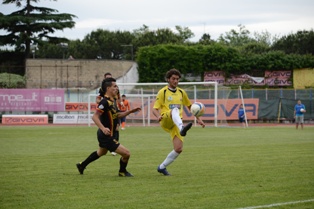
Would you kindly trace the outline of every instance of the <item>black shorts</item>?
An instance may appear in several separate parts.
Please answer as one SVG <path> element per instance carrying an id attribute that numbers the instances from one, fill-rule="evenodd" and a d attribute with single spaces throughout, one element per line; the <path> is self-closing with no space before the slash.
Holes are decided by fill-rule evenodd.
<path id="1" fill-rule="evenodd" d="M 113 152 L 118 148 L 120 144 L 116 138 L 117 135 L 115 134 L 112 136 L 106 136 L 102 133 L 100 129 L 98 129 L 97 134 L 97 138 L 99 143 L 99 147 L 105 148 L 111 152 Z"/>
<path id="2" fill-rule="evenodd" d="M 239 118 L 239 122 L 242 122 L 240 123 L 245 122 L 245 118 Z"/>

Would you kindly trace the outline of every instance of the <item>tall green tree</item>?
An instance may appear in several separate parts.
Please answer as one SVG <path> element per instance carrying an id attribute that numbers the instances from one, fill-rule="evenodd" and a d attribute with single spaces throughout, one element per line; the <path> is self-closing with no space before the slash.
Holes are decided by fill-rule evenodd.
<path id="1" fill-rule="evenodd" d="M 135 38 L 134 42 L 133 42 L 136 47 L 136 48 L 144 46 L 153 46 L 161 44 L 183 44 L 186 39 L 190 37 L 191 37 L 192 33 L 191 34 L 188 28 L 182 28 L 178 26 L 176 26 L 177 30 L 178 30 L 179 34 L 174 33 L 171 29 L 167 28 L 163 28 L 155 30 L 150 30 L 148 26 L 144 25 L 140 28 L 133 31 Z"/>
<path id="2" fill-rule="evenodd" d="M 254 40 L 259 43 L 270 47 L 275 42 L 280 38 L 276 35 L 273 35 L 267 31 L 263 31 L 261 32 L 254 32 Z"/>
<path id="3" fill-rule="evenodd" d="M 275 50 L 279 50 L 284 51 L 284 52 L 289 54 L 293 53 L 298 54 L 310 54 L 314 55 L 314 33 L 313 29 L 308 31 L 307 30 L 299 31 L 297 33 L 284 36 L 279 39 L 274 43 L 272 48 Z"/>
<path id="4" fill-rule="evenodd" d="M 184 43 L 186 41 L 189 39 L 194 37 L 196 35 L 187 27 L 175 26 L 176 30 L 178 31 L 179 35 Z"/>
<path id="5" fill-rule="evenodd" d="M 127 59 L 131 60 L 131 51 L 133 50 L 132 45 L 132 41 L 134 37 L 130 32 L 117 30 L 118 31 L 112 31 L 100 29 L 95 30 L 97 31 L 92 31 L 90 34 L 86 35 L 81 44 L 82 47 L 85 48 L 85 53 L 82 58 L 91 59 L 96 59 L 94 58 L 103 59 Z M 77 57 L 75 52 L 73 52 L 73 56 Z M 126 50 L 125 46 L 130 46 Z M 126 56 L 127 53 L 127 58 Z"/>
<path id="6" fill-rule="evenodd" d="M 65 13 L 58 13 L 58 10 L 53 9 L 44 7 L 38 7 L 33 5 L 39 3 L 40 0 L 3 0 L 2 4 L 15 4 L 21 10 L 19 10 L 7 15 L 0 13 L 0 29 L 7 31 L 7 35 L 0 36 L 0 45 L 9 45 L 14 46 L 17 51 L 24 51 L 26 58 L 30 56 L 31 49 L 31 45 L 41 44 L 44 40 L 55 44 L 67 41 L 67 38 L 61 38 L 52 36 L 50 35 L 58 30 L 62 30 L 66 28 L 72 28 L 75 26 L 75 22 L 73 20 L 76 16 L 71 14 Z"/>
<path id="7" fill-rule="evenodd" d="M 201 38 L 200 38 L 198 43 L 204 45 L 209 45 L 215 43 L 215 41 L 211 39 L 211 38 L 210 34 L 206 33 L 204 33 Z"/>
<path id="8" fill-rule="evenodd" d="M 245 28 L 246 27 L 240 24 L 241 25 L 238 25 L 238 31 L 234 29 L 233 29 L 230 31 L 225 33 L 225 35 L 220 35 L 219 39 L 218 37 L 218 42 L 232 47 L 237 47 L 242 46 L 251 42 L 255 40 L 254 39 L 250 37 L 250 31 Z"/>

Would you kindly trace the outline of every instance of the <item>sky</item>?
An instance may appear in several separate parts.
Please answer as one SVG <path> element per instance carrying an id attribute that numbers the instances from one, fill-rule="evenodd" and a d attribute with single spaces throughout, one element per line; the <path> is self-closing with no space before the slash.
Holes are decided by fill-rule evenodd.
<path id="1" fill-rule="evenodd" d="M 113 31 L 131 31 L 141 28 L 144 24 L 152 30 L 160 28 L 167 28 L 172 29 L 175 33 L 175 26 L 188 27 L 195 35 L 190 41 L 198 41 L 204 33 L 209 34 L 213 40 L 217 40 L 218 37 L 233 29 L 238 30 L 238 25 L 242 24 L 253 36 L 254 32 L 261 33 L 268 32 L 273 36 L 281 36 L 295 33 L 299 30 L 309 30 L 314 29 L 314 0 L 157 0 L 72 0 L 60 0 L 56 1 L 42 0 L 35 6 L 52 8 L 57 10 L 61 13 L 68 13 L 78 16 L 73 20 L 77 23 L 74 28 L 57 32 L 53 35 L 60 37 L 65 37 L 72 40 L 77 39 L 81 40 L 88 34 L 100 28 L 101 29 Z M 6 5 L 0 4 L 0 12 L 6 15 L 19 9 L 13 5 Z M 5 31 L 0 31 L 0 35 L 6 34 Z"/>

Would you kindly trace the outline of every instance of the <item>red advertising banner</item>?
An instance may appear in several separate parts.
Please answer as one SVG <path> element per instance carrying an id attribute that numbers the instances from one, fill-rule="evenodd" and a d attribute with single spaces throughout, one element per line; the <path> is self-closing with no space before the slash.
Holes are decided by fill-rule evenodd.
<path id="1" fill-rule="evenodd" d="M 218 120 L 238 120 L 238 108 L 241 103 L 241 99 L 218 99 Z M 144 98 L 144 103 L 140 100 L 135 100 L 130 103 L 131 109 L 137 107 L 141 107 L 142 111 L 137 112 L 133 114 L 131 114 L 126 118 L 133 119 L 139 119 L 148 118 L 148 112 L 150 112 L 150 116 L 153 120 L 154 118 L 152 111 L 154 103 L 154 101 L 150 100 L 150 104 L 148 106 L 148 100 Z M 244 99 L 245 106 L 247 117 L 247 119 L 258 119 L 258 115 L 259 99 Z M 210 99 L 201 99 L 197 102 L 202 102 L 205 106 L 205 114 L 201 117 L 205 120 L 214 120 L 214 100 Z M 66 103 L 66 108 L 65 108 L 67 112 L 88 112 L 88 103 Z M 183 120 L 193 120 L 194 117 L 185 106 L 183 112 Z M 95 112 L 97 105 L 96 103 L 91 103 L 91 112 Z"/>
<path id="2" fill-rule="evenodd" d="M 225 84 L 226 85 L 241 85 L 245 83 L 248 84 L 256 86 L 261 86 L 265 85 L 264 80 L 265 79 L 261 80 L 263 81 L 257 82 L 255 78 L 250 76 L 246 74 L 241 74 L 243 75 L 231 75 L 231 78 L 226 79 Z"/>
<path id="3" fill-rule="evenodd" d="M 223 71 L 213 71 L 209 72 L 204 72 L 204 81 L 207 82 L 205 81 L 210 81 L 217 82 L 219 84 L 224 84 L 225 80 L 224 74 Z"/>
<path id="4" fill-rule="evenodd" d="M 204 81 L 214 81 L 218 83 L 218 84 L 227 85 L 241 85 L 245 83 L 248 84 L 256 86 L 261 86 L 265 85 L 265 82 L 263 77 L 253 77 L 247 74 L 235 75 L 231 75 L 231 77 L 226 79 L 223 71 L 212 71 L 210 72 L 205 72 L 204 75 Z"/>
<path id="5" fill-rule="evenodd" d="M 243 101 L 240 99 L 218 99 L 218 120 L 238 120 L 238 110 L 239 106 Z M 248 119 L 258 119 L 259 99 L 244 99 L 246 114 Z M 142 111 L 131 114 L 127 117 L 130 119 L 142 119 L 143 117 L 148 118 L 148 111 L 150 111 L 150 115 L 151 119 L 155 119 L 152 112 L 154 101 L 150 101 L 149 107 L 148 105 L 148 101 L 144 101 L 144 107 L 142 107 Z M 203 120 L 214 120 L 214 100 L 204 99 L 204 100 L 201 99 L 196 101 L 201 102 L 205 105 L 205 113 L 202 117 Z M 193 120 L 194 117 L 185 106 L 183 112 L 183 120 Z M 139 101 L 132 101 L 131 108 L 134 108 L 138 106 L 142 106 L 142 103 Z"/>
<path id="6" fill-rule="evenodd" d="M 269 86 L 292 86 L 292 80 L 291 82 L 292 75 L 292 71 L 265 71 L 265 84 Z"/>
<path id="7" fill-rule="evenodd" d="M 72 102 L 67 102 L 65 105 L 65 111 L 68 112 L 88 112 L 88 103 Z M 91 112 L 94 112 L 96 110 L 97 106 L 97 104 L 96 103 L 92 103 L 90 104 Z"/>
<path id="8" fill-rule="evenodd" d="M 49 89 L 0 89 L 0 111 L 64 111 L 64 90 L 54 89 L 55 90 Z"/>
<path id="9" fill-rule="evenodd" d="M 11 125 L 39 125 L 48 124 L 48 115 L 3 115 L 2 118 L 2 124 Z"/>
<path id="10" fill-rule="evenodd" d="M 218 102 L 218 120 L 238 120 L 238 111 L 239 107 L 243 100 L 239 99 L 219 99 Z M 244 99 L 245 108 L 246 112 L 247 119 L 258 119 L 258 113 L 259 99 Z M 214 120 L 214 100 L 197 100 L 205 105 L 205 113 L 202 117 L 202 119 L 207 120 Z M 194 118 L 189 112 L 186 108 L 184 111 L 183 119 L 187 119 Z"/>

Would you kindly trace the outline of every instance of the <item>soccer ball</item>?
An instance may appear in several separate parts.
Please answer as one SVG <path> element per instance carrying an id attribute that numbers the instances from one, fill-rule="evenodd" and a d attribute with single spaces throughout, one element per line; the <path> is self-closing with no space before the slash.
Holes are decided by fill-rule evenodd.
<path id="1" fill-rule="evenodd" d="M 300 111 L 301 112 L 305 112 L 305 109 L 301 108 Z"/>
<path id="2" fill-rule="evenodd" d="M 205 108 L 204 104 L 203 104 L 199 102 L 196 102 L 192 104 L 191 108 L 191 112 L 194 116 L 198 117 L 202 116 L 205 112 Z"/>

